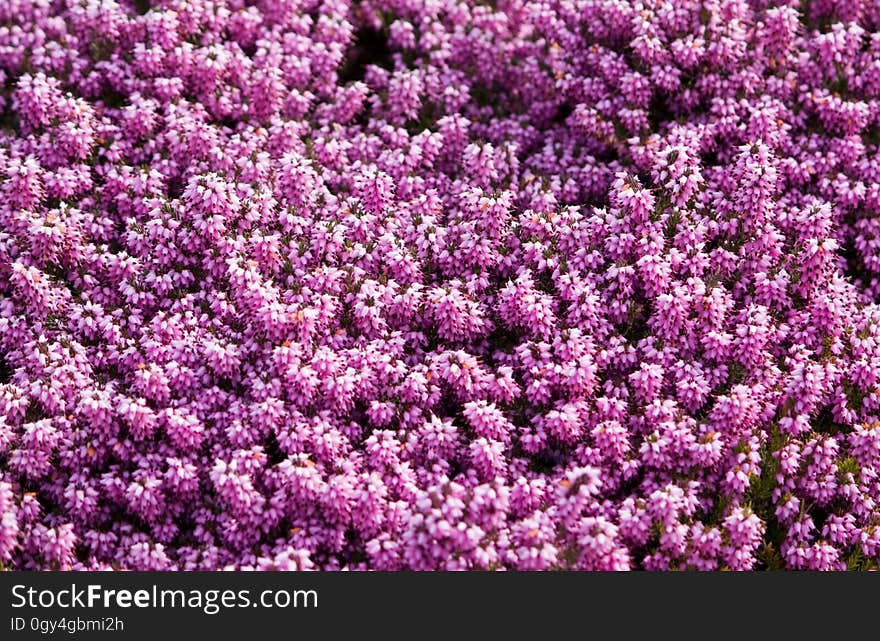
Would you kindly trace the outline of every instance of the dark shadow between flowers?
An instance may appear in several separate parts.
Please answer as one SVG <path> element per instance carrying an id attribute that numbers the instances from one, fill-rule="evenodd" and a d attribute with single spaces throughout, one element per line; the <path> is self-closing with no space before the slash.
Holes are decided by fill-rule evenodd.
<path id="1" fill-rule="evenodd" d="M 6 384 L 10 382 L 12 375 L 12 369 L 7 363 L 4 357 L 0 354 L 0 385 Z"/>
<path id="2" fill-rule="evenodd" d="M 346 54 L 345 61 L 339 73 L 340 82 L 345 83 L 364 80 L 368 66 L 375 65 L 389 70 L 393 68 L 393 63 L 391 51 L 388 45 L 388 37 L 384 30 L 379 30 L 364 26 L 356 32 L 353 41 Z"/>

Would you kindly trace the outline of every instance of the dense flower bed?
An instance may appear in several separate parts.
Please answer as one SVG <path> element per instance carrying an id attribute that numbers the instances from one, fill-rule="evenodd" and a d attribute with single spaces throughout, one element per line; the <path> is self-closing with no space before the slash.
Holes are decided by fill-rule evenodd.
<path id="1" fill-rule="evenodd" d="M 0 14 L 0 564 L 12 569 L 475 569 L 870 568 L 880 562 L 880 131 L 880 4 L 866 0 L 500 0 L 481 3 L 459 0 L 3 0 Z"/>

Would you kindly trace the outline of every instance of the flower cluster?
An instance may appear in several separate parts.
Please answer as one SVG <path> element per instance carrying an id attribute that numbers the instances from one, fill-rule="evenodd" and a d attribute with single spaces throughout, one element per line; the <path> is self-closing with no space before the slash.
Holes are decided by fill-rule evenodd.
<path id="1" fill-rule="evenodd" d="M 0 566 L 18 569 L 446 569 L 863 569 L 880 567 L 880 7 L 876 2 L 728 0 L 370 0 L 6 0 L 0 4 Z"/>

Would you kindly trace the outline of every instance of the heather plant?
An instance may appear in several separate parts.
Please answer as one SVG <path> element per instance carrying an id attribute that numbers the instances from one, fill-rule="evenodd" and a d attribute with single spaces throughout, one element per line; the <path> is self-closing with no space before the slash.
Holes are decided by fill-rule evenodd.
<path id="1" fill-rule="evenodd" d="M 880 559 L 880 5 L 872 1 L 656 0 L 372 0 L 6 0 L 0 3 L 0 565 L 11 569 L 550 570 L 877 569 Z"/>

